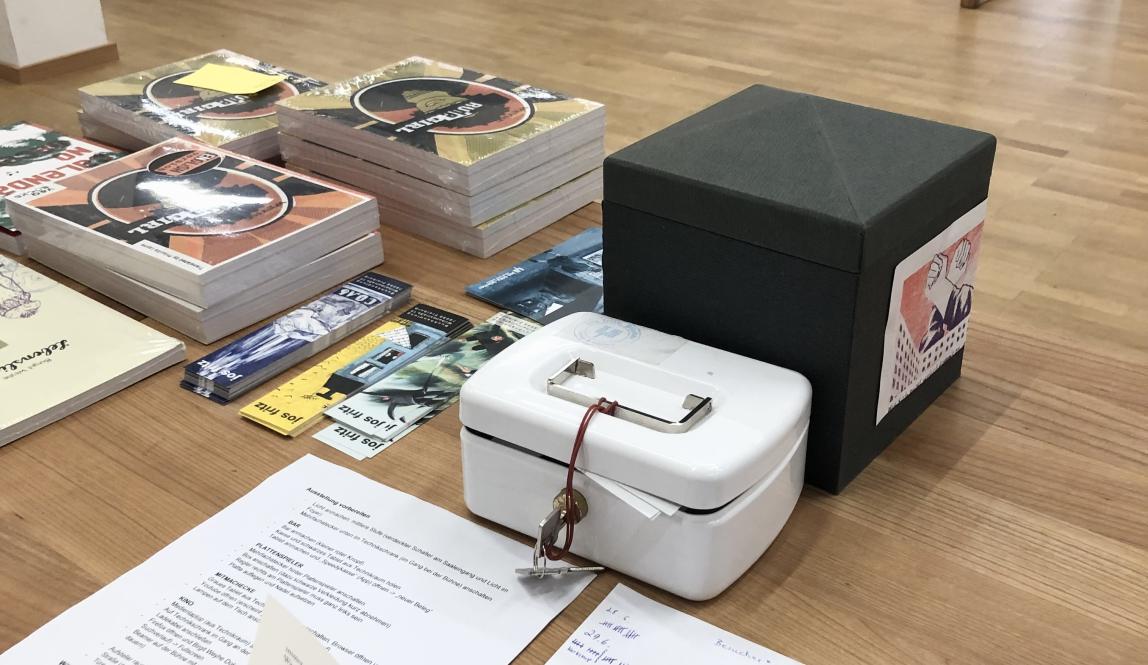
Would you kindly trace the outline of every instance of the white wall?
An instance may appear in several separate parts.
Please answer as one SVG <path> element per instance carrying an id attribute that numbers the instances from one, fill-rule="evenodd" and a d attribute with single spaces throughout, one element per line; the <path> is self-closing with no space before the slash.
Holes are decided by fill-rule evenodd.
<path id="1" fill-rule="evenodd" d="M 0 64 L 5 64 L 14 67 L 17 60 L 16 52 L 16 48 L 12 33 L 9 27 L 7 15 L 3 8 L 3 0 L 0 0 Z"/>
<path id="2" fill-rule="evenodd" d="M 15 67 L 24 67 L 93 48 L 107 43 L 107 39 L 100 0 L 0 0 L 0 63 Z"/>

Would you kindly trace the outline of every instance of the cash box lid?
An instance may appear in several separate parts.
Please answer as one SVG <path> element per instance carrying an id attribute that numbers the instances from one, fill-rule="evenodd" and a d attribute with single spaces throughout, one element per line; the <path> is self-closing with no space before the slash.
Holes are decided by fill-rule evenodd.
<path id="1" fill-rule="evenodd" d="M 601 396 L 673 422 L 692 410 L 684 404 L 686 395 L 712 398 L 712 409 L 685 432 L 669 433 L 619 417 L 599 414 L 590 423 L 576 466 L 692 509 L 720 508 L 785 464 L 800 441 L 808 421 L 811 390 L 805 378 L 795 372 L 597 314 L 577 313 L 556 321 L 518 342 L 485 364 L 462 388 L 459 417 L 466 428 L 566 464 L 586 406 L 548 392 L 547 381 L 577 360 L 593 363 L 595 377 L 571 376 L 564 387 L 587 396 L 591 402 Z"/>
<path id="2" fill-rule="evenodd" d="M 893 251 L 905 256 L 986 197 L 996 138 L 986 133 L 757 84 L 609 156 L 605 162 L 605 200 L 776 251 L 856 273 Z"/>

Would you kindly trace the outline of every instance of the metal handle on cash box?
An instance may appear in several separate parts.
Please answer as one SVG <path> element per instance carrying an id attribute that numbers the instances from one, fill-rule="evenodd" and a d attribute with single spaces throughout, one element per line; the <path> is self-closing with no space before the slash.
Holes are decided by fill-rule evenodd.
<path id="1" fill-rule="evenodd" d="M 618 403 L 613 415 L 624 420 L 664 433 L 681 433 L 689 430 L 707 414 L 712 410 L 712 398 L 689 394 L 683 399 L 682 408 L 690 411 L 680 420 L 675 422 L 664 419 Z M 591 379 L 595 379 L 595 367 L 592 362 L 578 358 L 547 379 L 546 389 L 548 394 L 584 406 L 589 406 L 598 402 L 601 396 L 593 396 L 580 393 L 562 384 L 573 375 Z"/>

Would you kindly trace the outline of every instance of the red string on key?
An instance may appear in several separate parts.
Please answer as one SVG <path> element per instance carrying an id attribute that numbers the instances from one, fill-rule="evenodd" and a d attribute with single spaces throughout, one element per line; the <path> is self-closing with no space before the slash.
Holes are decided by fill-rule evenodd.
<path id="1" fill-rule="evenodd" d="M 568 467 L 565 490 L 565 540 L 562 548 L 555 548 L 551 543 L 545 546 L 544 552 L 547 559 L 554 561 L 559 560 L 569 553 L 573 543 L 574 533 L 574 526 L 579 517 L 576 515 L 577 507 L 574 500 L 574 489 L 573 485 L 576 462 L 590 422 L 597 413 L 612 415 L 619 404 L 615 401 L 610 401 L 605 398 L 600 398 L 598 402 L 588 407 L 583 417 L 575 438 Z"/>

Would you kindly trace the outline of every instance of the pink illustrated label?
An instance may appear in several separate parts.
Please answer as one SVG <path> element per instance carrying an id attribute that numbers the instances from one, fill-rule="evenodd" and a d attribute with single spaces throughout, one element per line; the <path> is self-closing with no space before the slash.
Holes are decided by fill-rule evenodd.
<path id="1" fill-rule="evenodd" d="M 877 424 L 895 406 L 929 377 L 946 361 L 963 348 L 974 295 L 974 279 L 979 259 L 987 202 L 982 202 L 900 263 L 894 273 L 884 345 L 881 379 L 876 416 Z"/>

